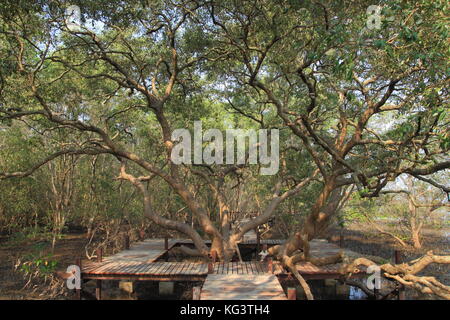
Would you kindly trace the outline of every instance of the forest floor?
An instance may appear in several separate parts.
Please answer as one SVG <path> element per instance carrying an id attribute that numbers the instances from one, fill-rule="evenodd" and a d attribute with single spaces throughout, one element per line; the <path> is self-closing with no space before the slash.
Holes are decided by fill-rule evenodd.
<path id="1" fill-rule="evenodd" d="M 441 230 L 431 229 L 426 229 L 424 233 L 424 248 L 419 250 L 411 247 L 403 248 L 392 239 L 387 236 L 380 234 L 366 225 L 355 223 L 344 229 L 344 247 L 356 252 L 364 254 L 381 256 L 387 259 L 392 259 L 395 249 L 404 251 L 404 259 L 408 261 L 421 256 L 429 250 L 433 250 L 437 254 L 450 254 L 450 229 Z M 49 293 L 42 290 L 43 286 L 36 286 L 30 285 L 24 288 L 27 281 L 22 273 L 18 272 L 14 267 L 20 259 L 24 262 L 24 258 L 37 259 L 39 251 L 49 252 L 49 245 L 46 241 L 33 239 L 17 241 L 3 236 L 0 240 L 0 299 L 50 299 L 55 298 Z M 87 241 L 84 234 L 67 234 L 57 242 L 53 255 L 47 259 L 58 262 L 56 269 L 63 270 L 69 265 L 74 263 L 74 258 L 83 253 Z M 124 294 L 119 291 L 116 284 L 106 284 L 111 290 L 103 290 L 111 292 L 110 299 L 159 299 L 157 282 L 145 284 L 139 284 L 143 289 L 140 296 Z M 423 272 L 428 275 L 437 277 L 440 281 L 446 284 L 450 284 L 450 266 L 432 265 Z M 168 298 L 189 299 L 192 285 L 188 283 L 177 283 L 174 297 L 164 297 Z M 410 299 L 426 299 L 430 297 L 419 295 L 412 291 L 408 291 L 406 296 Z M 58 299 L 71 298 L 58 295 Z"/>
<path id="2" fill-rule="evenodd" d="M 50 243 L 42 239 L 23 239 L 18 241 L 4 237 L 0 239 L 0 299 L 48 299 L 49 295 L 45 293 L 42 296 L 42 291 L 40 287 L 28 286 L 24 288 L 28 280 L 23 273 L 16 269 L 15 267 L 19 261 L 35 261 L 44 255 L 51 253 Z M 74 264 L 74 258 L 83 254 L 87 240 L 85 234 L 65 234 L 62 239 L 57 241 L 54 252 L 48 258 L 48 260 L 57 261 L 56 270 L 65 270 L 69 265 Z"/>

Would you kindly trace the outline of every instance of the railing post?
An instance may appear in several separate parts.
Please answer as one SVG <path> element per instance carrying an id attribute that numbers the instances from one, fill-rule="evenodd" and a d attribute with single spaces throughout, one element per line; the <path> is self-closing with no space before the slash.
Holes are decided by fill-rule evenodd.
<path id="1" fill-rule="evenodd" d="M 214 265 L 211 261 L 209 262 L 208 263 L 208 274 L 212 274 L 214 271 Z"/>
<path id="2" fill-rule="evenodd" d="M 216 262 L 217 258 L 217 251 L 212 249 L 210 253 L 211 259 L 208 264 L 208 274 L 210 274 L 214 273 L 214 266 Z"/>
<path id="3" fill-rule="evenodd" d="M 164 239 L 164 249 L 167 250 L 169 249 L 168 238 L 167 234 Z"/>
<path id="4" fill-rule="evenodd" d="M 398 300 L 405 300 L 405 288 L 403 284 L 399 283 L 398 284 Z M 401 251 L 397 250 L 395 250 L 394 253 L 394 258 L 395 264 L 398 264 L 402 263 L 402 258 Z"/>
<path id="5" fill-rule="evenodd" d="M 260 234 L 258 228 L 259 227 L 255 228 L 256 238 L 256 247 L 258 253 L 260 250 Z"/>
<path id="6" fill-rule="evenodd" d="M 287 289 L 287 299 L 290 300 L 296 300 L 296 289 L 291 287 Z"/>
<path id="7" fill-rule="evenodd" d="M 101 300 L 102 290 L 102 281 L 100 280 L 96 280 L 96 291 L 95 289 L 96 298 L 97 300 Z M 103 256 L 103 248 L 99 247 L 101 248 L 97 248 L 96 252 L 97 256 L 97 262 L 102 262 Z"/>
<path id="8" fill-rule="evenodd" d="M 267 262 L 268 268 L 268 272 L 273 274 L 273 262 L 272 258 L 268 258 Z"/>
<path id="9" fill-rule="evenodd" d="M 193 300 L 200 300 L 201 292 L 201 287 L 197 286 L 195 287 L 193 287 Z"/>
<path id="10" fill-rule="evenodd" d="M 96 252 L 97 256 L 97 262 L 102 262 L 103 252 L 103 248 L 97 248 Z"/>
<path id="11" fill-rule="evenodd" d="M 341 231 L 339 238 L 339 247 L 343 248 L 344 244 L 344 237 L 342 232 Z"/>

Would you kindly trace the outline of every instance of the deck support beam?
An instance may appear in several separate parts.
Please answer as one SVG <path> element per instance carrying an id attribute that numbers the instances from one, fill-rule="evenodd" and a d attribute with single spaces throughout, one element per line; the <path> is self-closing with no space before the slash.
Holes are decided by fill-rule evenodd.
<path id="1" fill-rule="evenodd" d="M 296 288 L 293 288 L 291 287 L 287 289 L 287 299 L 290 300 L 296 300 Z"/>
<path id="2" fill-rule="evenodd" d="M 267 262 L 268 262 L 267 266 L 268 268 L 267 272 L 270 273 L 274 274 L 273 273 L 273 262 L 272 258 L 268 258 Z"/>
<path id="3" fill-rule="evenodd" d="M 201 287 L 197 286 L 196 286 L 192 288 L 193 292 L 193 300 L 200 300 L 201 294 Z"/>
<path id="4" fill-rule="evenodd" d="M 102 298 L 102 280 L 96 280 L 96 298 L 97 300 L 101 300 Z"/>

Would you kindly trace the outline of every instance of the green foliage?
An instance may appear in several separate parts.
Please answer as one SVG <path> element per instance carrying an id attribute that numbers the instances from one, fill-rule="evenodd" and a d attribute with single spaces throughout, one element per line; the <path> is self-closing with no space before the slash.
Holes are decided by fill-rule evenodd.
<path id="1" fill-rule="evenodd" d="M 20 258 L 16 266 L 17 270 L 24 275 L 24 277 L 40 278 L 45 279 L 53 274 L 57 270 L 58 266 L 58 262 L 51 253 L 45 253 L 47 244 L 43 243 L 38 243 L 32 246 L 32 251 Z"/>
<path id="2" fill-rule="evenodd" d="M 381 29 L 366 29 L 368 1 L 331 1 L 323 4 L 315 1 L 226 1 L 197 4 L 191 1 L 174 1 L 175 5 L 162 1 L 65 1 L 44 3 L 8 0 L 0 3 L 0 81 L 0 172 L 20 171 L 31 167 L 47 156 L 64 148 L 98 147 L 104 143 L 96 132 L 83 126 L 96 126 L 108 134 L 119 149 L 135 153 L 156 167 L 168 173 L 165 147 L 157 116 L 148 96 L 138 89 L 132 80 L 149 89 L 156 88 L 155 96 L 163 96 L 174 73 L 178 76 L 163 109 L 171 128 L 192 128 L 194 120 L 202 120 L 205 128 L 280 128 L 282 168 L 276 177 L 259 176 L 255 166 L 243 169 L 224 181 L 233 205 L 237 207 L 246 199 L 253 208 L 257 206 L 256 196 L 263 206 L 268 202 L 278 178 L 286 178 L 281 191 L 287 191 L 297 182 L 311 175 L 318 165 L 303 141 L 290 130 L 278 115 L 279 111 L 263 92 L 253 85 L 255 80 L 267 87 L 281 103 L 285 117 L 304 131 L 300 116 L 307 115 L 314 119 L 313 130 L 327 145 L 334 145 L 344 117 L 349 123 L 344 141 L 350 141 L 359 118 L 369 107 L 367 96 L 376 100 L 382 97 L 391 80 L 417 66 L 427 67 L 398 83 L 401 90 L 388 99 L 387 104 L 401 104 L 404 97 L 409 97 L 401 110 L 381 113 L 368 120 L 368 126 L 374 133 L 363 130 L 361 139 L 376 139 L 406 142 L 387 146 L 380 142 L 357 146 L 344 158 L 350 166 L 362 172 L 383 172 L 416 164 L 431 164 L 435 159 L 421 160 L 424 153 L 443 155 L 450 150 L 449 122 L 446 80 L 448 76 L 448 1 L 381 1 L 383 18 Z M 27 229 L 31 226 L 55 225 L 55 214 L 61 214 L 65 223 L 106 226 L 112 221 L 120 223 L 126 220 L 136 226 L 145 225 L 141 198 L 132 185 L 116 179 L 120 163 L 110 154 L 95 155 L 85 154 L 72 157 L 76 164 L 72 172 L 73 192 L 63 210 L 54 209 L 57 201 L 52 183 L 64 170 L 64 164 L 56 167 L 43 166 L 32 177 L 0 181 L 0 231 L 16 235 L 17 240 L 51 236 L 50 230 Z M 192 215 L 182 198 L 160 177 L 152 177 L 147 186 L 154 209 L 163 216 L 191 223 Z M 302 222 L 322 190 L 323 181 L 313 181 L 298 194 L 282 203 L 278 209 L 286 224 L 296 226 Z M 29 112 L 42 110 L 30 86 L 30 78 L 35 80 L 37 90 L 54 113 L 69 121 L 79 121 L 79 127 L 58 125 L 43 115 L 32 115 L 23 122 L 9 119 L 3 106 Z M 201 205 L 215 218 L 218 210 L 210 188 L 202 179 L 183 168 L 182 179 Z M 99 27 L 92 39 L 89 33 L 73 35 L 63 25 L 63 13 L 68 4 L 80 5 L 83 23 L 89 28 Z M 343 169 L 311 135 L 305 139 L 330 174 Z M 376 214 L 378 202 L 355 199 L 360 208 L 349 206 L 339 223 L 362 219 L 361 210 Z M 358 191 L 359 196 L 367 194 L 378 181 L 379 175 L 368 176 L 367 184 Z M 127 162 L 127 169 L 137 176 L 149 174 L 140 166 Z M 360 81 L 375 79 L 364 93 L 359 89 Z M 222 25 L 213 24 L 210 4 L 216 4 L 214 13 Z M 304 79 L 312 83 L 318 95 L 310 94 Z M 171 65 L 173 51 L 171 40 L 177 53 L 177 67 Z M 423 148 L 416 148 L 416 136 L 427 142 Z M 309 112 L 312 95 L 317 106 Z M 181 26 L 172 40 L 172 34 L 177 23 Z M 24 43 L 23 57 L 17 57 Z M 339 91 L 346 91 L 343 102 Z M 28 37 L 21 45 L 19 37 Z M 33 78 L 25 73 L 33 69 Z"/>

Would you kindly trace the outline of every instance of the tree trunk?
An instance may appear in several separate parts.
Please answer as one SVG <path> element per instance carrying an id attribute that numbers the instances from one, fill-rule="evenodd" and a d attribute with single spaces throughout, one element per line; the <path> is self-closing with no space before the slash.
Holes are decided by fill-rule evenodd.
<path id="1" fill-rule="evenodd" d="M 421 230 L 417 228 L 413 230 L 411 230 L 411 239 L 413 243 L 414 248 L 419 249 L 423 248 L 422 247 L 421 234 Z"/>
<path id="2" fill-rule="evenodd" d="M 409 201 L 409 220 L 410 234 L 411 238 L 414 248 L 419 249 L 422 247 L 421 240 L 421 234 L 422 222 L 417 223 L 417 208 L 410 196 Z"/>

